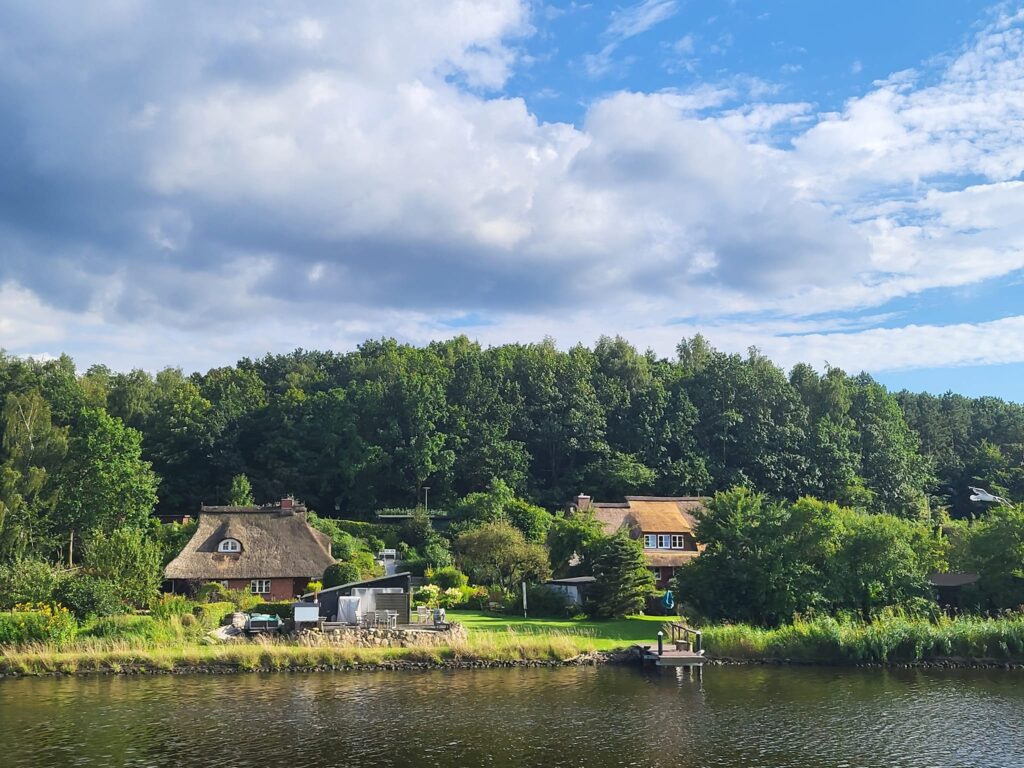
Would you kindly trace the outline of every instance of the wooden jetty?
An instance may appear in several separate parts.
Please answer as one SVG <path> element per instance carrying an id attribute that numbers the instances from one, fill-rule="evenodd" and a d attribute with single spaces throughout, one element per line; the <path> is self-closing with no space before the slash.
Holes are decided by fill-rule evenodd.
<path id="1" fill-rule="evenodd" d="M 659 641 L 657 647 L 642 645 L 635 646 L 644 664 L 666 667 L 700 667 L 706 660 L 702 646 L 702 634 L 700 630 L 696 630 L 679 623 L 669 623 L 670 636 L 667 640 L 663 637 L 663 633 L 659 632 Z"/>

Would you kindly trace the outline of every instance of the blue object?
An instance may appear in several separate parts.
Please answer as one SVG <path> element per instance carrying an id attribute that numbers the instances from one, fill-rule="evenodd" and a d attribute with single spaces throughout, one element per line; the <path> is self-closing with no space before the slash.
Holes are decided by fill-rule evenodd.
<path id="1" fill-rule="evenodd" d="M 675 605 L 675 601 L 673 592 L 669 588 L 665 593 L 662 599 L 663 606 L 667 609 L 672 609 Z"/>

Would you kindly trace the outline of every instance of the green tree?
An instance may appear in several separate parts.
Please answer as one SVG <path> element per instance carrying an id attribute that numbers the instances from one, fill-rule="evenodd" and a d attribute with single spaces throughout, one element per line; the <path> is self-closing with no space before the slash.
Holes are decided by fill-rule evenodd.
<path id="1" fill-rule="evenodd" d="M 460 566 L 477 584 L 496 585 L 513 592 L 522 581 L 542 581 L 550 577 L 548 552 L 542 544 L 527 541 L 522 532 L 510 524 L 501 520 L 483 524 L 460 534 L 455 543 L 455 548 Z"/>
<path id="2" fill-rule="evenodd" d="M 228 504 L 232 506 L 251 506 L 255 503 L 253 498 L 251 485 L 245 474 L 237 474 L 232 479 L 228 497 Z"/>
<path id="3" fill-rule="evenodd" d="M 1024 506 L 1000 506 L 993 509 L 982 519 L 974 522 L 968 534 L 966 558 L 966 566 L 979 574 L 979 581 L 968 590 L 966 597 L 979 608 L 986 610 L 1016 609 L 1024 604 Z"/>
<path id="4" fill-rule="evenodd" d="M 584 511 L 568 515 L 554 517 L 547 533 L 547 541 L 552 569 L 557 575 L 590 575 L 592 571 L 592 562 L 595 549 L 605 537 L 601 523 L 595 519 L 592 513 Z"/>
<path id="5" fill-rule="evenodd" d="M 655 582 L 652 572 L 646 567 L 640 542 L 630 538 L 624 531 L 603 540 L 596 550 L 592 564 L 595 581 L 586 605 L 586 610 L 590 615 L 603 618 L 620 618 L 642 611 L 648 598 L 653 594 Z"/>
<path id="6" fill-rule="evenodd" d="M 163 579 L 162 548 L 141 529 L 121 527 L 109 533 L 97 532 L 88 542 L 85 548 L 83 567 L 86 572 L 114 584 L 122 601 L 129 606 L 144 607 L 157 595 Z"/>
<path id="7" fill-rule="evenodd" d="M 51 554 L 55 543 L 54 514 L 58 500 L 58 488 L 54 477 L 67 451 L 67 429 L 53 426 L 49 405 L 36 389 L 20 394 L 13 393 L 7 396 L 2 412 L 2 440 L 0 446 L 4 459 L 0 465 L 0 560 L 20 557 L 34 553 Z"/>
<path id="8" fill-rule="evenodd" d="M 59 475 L 60 497 L 56 512 L 62 532 L 88 534 L 94 531 L 108 533 L 123 527 L 144 528 L 157 500 L 156 492 L 158 481 L 149 464 L 141 459 L 141 434 L 100 410 L 89 408 L 80 413 L 70 439 L 66 458 L 61 467 Z"/>

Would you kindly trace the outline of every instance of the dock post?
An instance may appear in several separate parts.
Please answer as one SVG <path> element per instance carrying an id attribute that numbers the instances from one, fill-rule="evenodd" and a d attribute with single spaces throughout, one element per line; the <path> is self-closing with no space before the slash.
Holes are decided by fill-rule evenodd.
<path id="1" fill-rule="evenodd" d="M 661 656 L 663 655 L 663 632 L 659 631 L 657 634 L 658 646 L 658 655 Z"/>

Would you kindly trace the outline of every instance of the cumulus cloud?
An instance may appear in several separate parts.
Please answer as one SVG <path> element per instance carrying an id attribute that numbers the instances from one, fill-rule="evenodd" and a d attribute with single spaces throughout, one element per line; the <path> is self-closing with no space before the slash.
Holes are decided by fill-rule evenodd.
<path id="1" fill-rule="evenodd" d="M 937 72 L 896 73 L 832 114 L 815 114 L 813 104 L 781 101 L 773 85 L 748 78 L 672 91 L 611 93 L 592 102 L 579 125 L 546 122 L 502 89 L 519 64 L 518 42 L 533 31 L 526 0 L 357 1 L 336 6 L 265 0 L 240 7 L 212 3 L 103 0 L 85 7 L 78 3 L 12 4 L 0 9 L 0 132 L 6 148 L 0 159 L 0 344 L 17 351 L 74 348 L 124 364 L 154 360 L 198 366 L 291 346 L 344 346 L 384 333 L 417 342 L 454 332 L 442 318 L 470 317 L 464 328 L 487 342 L 555 335 L 568 342 L 618 331 L 668 353 L 682 334 L 711 326 L 725 345 L 756 343 L 785 357 L 833 341 L 856 356 L 869 350 L 809 318 L 821 312 L 869 307 L 926 289 L 964 285 L 1024 268 L 1019 206 L 1024 155 L 1024 41 L 1021 15 L 999 15 Z M 673 16 L 676 2 L 648 0 L 614 13 L 603 39 L 612 48 Z M 894 349 L 922 342 L 910 332 L 888 336 Z M 760 313 L 757 323 L 732 319 L 736 313 Z M 38 332 L 16 318 L 36 316 Z"/>

